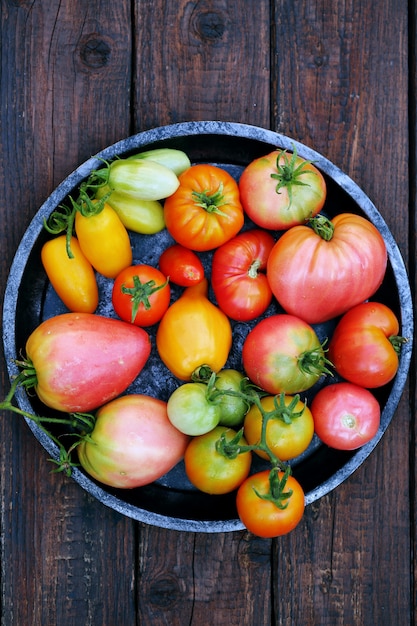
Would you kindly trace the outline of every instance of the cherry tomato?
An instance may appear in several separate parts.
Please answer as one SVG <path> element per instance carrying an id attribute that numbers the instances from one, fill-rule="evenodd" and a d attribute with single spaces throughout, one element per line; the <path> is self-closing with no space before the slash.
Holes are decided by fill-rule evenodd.
<path id="1" fill-rule="evenodd" d="M 380 404 L 369 390 L 348 382 L 341 382 L 329 385 L 318 391 L 311 404 L 311 411 L 313 416 L 316 433 L 323 443 L 333 448 L 341 450 L 355 450 L 369 441 L 377 434 L 380 423 Z"/>
<path id="2" fill-rule="evenodd" d="M 167 406 L 168 416 L 172 424 L 179 430 L 187 435 L 194 436 L 205 434 L 214 428 L 219 424 L 221 412 L 219 405 L 215 402 L 211 401 L 208 395 L 207 385 L 204 383 L 192 382 L 183 384 L 176 388 L 169 398 Z"/>
<path id="3" fill-rule="evenodd" d="M 385 304 L 374 302 L 367 302 L 358 305 L 349 310 L 341 319 L 337 325 L 329 345 L 329 357 L 334 365 L 337 372 L 345 379 L 351 382 L 367 388 L 375 388 L 385 385 L 393 379 L 398 369 L 399 361 L 398 355 L 403 338 L 398 336 L 399 328 L 399 323 L 394 313 Z"/>
<path id="4" fill-rule="evenodd" d="M 289 394 L 296 394 L 311 388 L 327 370 L 327 360 L 322 346 L 313 328 L 302 320 L 295 316 L 284 314 L 277 314 L 266 318 L 257 323 L 247 336 L 243 344 L 242 355 L 244 368 L 251 381 L 271 394 L 277 394 L 283 392 Z"/>
<path id="5" fill-rule="evenodd" d="M 267 420 L 266 431 L 266 442 L 271 451 L 281 460 L 285 461 L 296 458 L 306 450 L 311 442 L 314 432 L 314 423 L 310 409 L 296 396 L 284 396 L 280 398 L 272 396 L 266 396 L 261 399 L 261 404 L 264 411 L 275 413 Z M 260 441 L 263 421 L 262 413 L 256 405 L 252 405 L 244 420 L 244 434 L 249 444 L 254 445 Z M 270 458 L 261 450 L 255 450 L 256 454 L 266 459 Z"/>
<path id="6" fill-rule="evenodd" d="M 228 493 L 238 488 L 248 475 L 251 467 L 251 455 L 249 451 L 238 454 L 230 458 L 221 452 L 218 443 L 222 434 L 227 442 L 238 436 L 236 431 L 226 427 L 218 426 L 206 434 L 193 438 L 188 445 L 184 455 L 185 471 L 191 483 L 201 491 L 211 494 L 223 494 Z M 247 445 L 243 436 L 239 438 L 239 445 Z"/>
<path id="7" fill-rule="evenodd" d="M 149 265 L 143 264 L 126 267 L 115 279 L 112 292 L 112 301 L 115 312 L 123 320 L 139 326 L 150 326 L 160 321 L 169 306 L 170 300 L 170 287 L 167 278 L 157 269 Z"/>
<path id="8" fill-rule="evenodd" d="M 240 202 L 238 185 L 231 175 L 225 170 L 210 164 L 199 164 L 190 167 L 179 176 L 180 186 L 175 192 L 164 201 L 164 214 L 167 230 L 177 242 L 186 247 L 196 251 L 207 251 L 218 247 L 236 235 L 244 224 L 243 210 Z"/>
<path id="9" fill-rule="evenodd" d="M 239 183 L 239 187 L 242 204 L 246 213 L 255 224 L 264 228 L 276 230 L 285 230 L 297 224 L 302 224 L 309 218 L 317 214 L 323 206 L 326 198 L 326 183 L 320 171 L 310 162 L 298 156 L 294 147 L 294 153 L 289 153 L 285 150 L 276 150 L 251 162 L 242 173 Z"/>
<path id="10" fill-rule="evenodd" d="M 335 216 L 331 221 L 320 215 L 310 221 L 312 228 L 306 225 L 296 226 L 285 232 L 278 240 L 270 254 L 267 266 L 267 276 L 272 290 L 276 298 L 286 312 L 300 317 L 310 324 L 321 323 L 344 313 L 350 308 L 372 296 L 381 284 L 385 274 L 387 262 L 387 250 L 382 236 L 369 220 L 357 215 L 346 213 Z"/>
<path id="11" fill-rule="evenodd" d="M 70 311 L 92 313 L 97 309 L 99 299 L 98 288 L 94 271 L 91 264 L 84 255 L 75 236 L 70 238 L 70 246 L 72 257 L 67 254 L 66 235 L 61 235 L 46 242 L 43 246 L 41 252 L 41 260 L 51 284 L 62 301 Z"/>
<path id="12" fill-rule="evenodd" d="M 204 277 L 204 268 L 200 259 L 193 251 L 179 244 L 175 244 L 164 250 L 159 259 L 159 267 L 162 273 L 168 277 L 171 282 L 183 287 L 189 287 L 202 281 Z"/>
<path id="13" fill-rule="evenodd" d="M 241 397 L 226 394 L 219 396 L 218 401 L 221 410 L 220 421 L 220 425 L 232 427 L 241 424 L 246 413 L 249 407 L 247 402 Z M 242 389 L 242 384 L 245 378 L 241 372 L 233 369 L 226 368 L 219 371 L 216 376 L 215 383 L 215 389 L 222 391 L 240 392 Z"/>
<path id="14" fill-rule="evenodd" d="M 272 292 L 265 273 L 268 258 L 275 242 L 271 234 L 258 229 L 253 229 L 239 234 L 218 248 L 214 253 L 212 265 L 211 283 L 218 303 L 221 309 L 232 319 L 240 321 L 248 321 L 254 319 L 264 313 L 272 300 Z"/>
<path id="15" fill-rule="evenodd" d="M 268 538 L 280 536 L 288 533 L 294 529 L 303 517 L 305 505 L 305 501 L 303 489 L 296 479 L 292 476 L 284 477 L 284 472 L 278 472 L 277 476 L 273 477 L 273 484 L 277 485 L 274 490 L 278 504 L 262 497 L 271 493 L 270 471 L 266 470 L 249 476 L 239 487 L 236 500 L 237 509 L 240 520 L 251 533 L 261 537 Z"/>

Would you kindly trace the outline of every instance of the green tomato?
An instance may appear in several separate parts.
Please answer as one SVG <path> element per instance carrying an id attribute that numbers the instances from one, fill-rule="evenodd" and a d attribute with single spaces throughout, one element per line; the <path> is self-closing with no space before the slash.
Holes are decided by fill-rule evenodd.
<path id="1" fill-rule="evenodd" d="M 181 432 L 188 435 L 193 436 L 201 435 L 207 433 L 218 425 L 221 414 L 221 410 L 220 405 L 216 402 L 211 402 L 208 398 L 207 389 L 207 385 L 203 383 L 185 383 L 177 388 L 168 399 L 167 408 L 168 417 L 172 424 Z"/>
<path id="2" fill-rule="evenodd" d="M 244 399 L 230 395 L 223 395 L 219 397 L 219 405 L 221 410 L 221 414 L 219 424 L 225 426 L 236 426 L 242 423 L 243 419 L 249 408 L 248 404 Z M 240 392 L 242 382 L 245 378 L 243 374 L 236 370 L 232 369 L 223 369 L 217 373 L 216 377 L 215 386 L 216 390 L 230 390 L 236 392 Z"/>
<path id="3" fill-rule="evenodd" d="M 158 149 L 153 149 L 136 154 L 129 157 L 130 160 L 138 159 L 149 160 L 156 162 L 169 168 L 178 176 L 192 165 L 186 153 L 178 149 L 166 148 L 160 148 Z"/>

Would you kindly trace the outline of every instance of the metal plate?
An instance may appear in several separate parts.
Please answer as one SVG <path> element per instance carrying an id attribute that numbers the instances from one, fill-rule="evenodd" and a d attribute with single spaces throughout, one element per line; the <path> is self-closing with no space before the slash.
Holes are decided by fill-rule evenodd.
<path id="1" fill-rule="evenodd" d="M 183 123 L 153 129 L 125 139 L 109 147 L 83 164 L 59 185 L 38 211 L 26 232 L 16 253 L 6 287 L 3 316 L 3 334 L 5 353 L 10 378 L 19 373 L 13 361 L 24 348 L 27 337 L 41 321 L 66 310 L 48 282 L 40 260 L 40 249 L 49 236 L 42 223 L 92 171 L 103 165 L 101 159 L 111 160 L 115 157 L 155 148 L 170 147 L 185 151 L 193 163 L 206 162 L 224 167 L 238 180 L 242 170 L 252 160 L 278 147 L 291 150 L 296 146 L 299 156 L 314 161 L 325 177 L 328 190 L 324 213 L 330 217 L 345 211 L 364 215 L 376 226 L 384 238 L 388 251 L 388 267 L 383 284 L 373 299 L 386 303 L 400 318 L 401 334 L 410 340 L 402 348 L 398 373 L 392 383 L 375 392 L 382 409 L 380 429 L 374 439 L 357 451 L 343 452 L 331 449 L 314 437 L 309 449 L 293 463 L 293 473 L 304 489 L 309 504 L 335 489 L 357 469 L 373 450 L 391 422 L 405 386 L 411 357 L 413 330 L 413 309 L 408 277 L 400 252 L 383 218 L 369 199 L 353 181 L 323 156 L 292 139 L 265 129 L 242 124 L 208 121 Z M 243 526 L 237 516 L 234 493 L 222 496 L 209 496 L 195 490 L 189 482 L 181 463 L 159 480 L 147 486 L 131 490 L 119 490 L 108 488 L 94 481 L 81 470 L 75 469 L 72 476 L 79 485 L 103 504 L 131 518 L 153 525 L 176 530 L 213 533 L 240 530 Z M 147 365 L 126 393 L 145 393 L 166 400 L 179 383 L 158 359 L 155 346 Z M 166 230 L 156 235 L 144 236 L 131 233 L 134 262 L 157 264 L 160 253 L 173 241 Z M 241 370 L 241 345 L 254 323 L 233 323 L 233 345 L 227 365 Z M 111 302 L 112 281 L 99 276 L 100 303 L 97 313 L 114 317 Z M 45 408 L 38 400 L 19 388 L 16 397 L 19 407 L 25 411 L 45 414 Z M 58 447 L 31 420 L 27 420 L 32 432 L 52 457 L 58 459 Z M 331 336 L 335 321 L 314 326 L 320 339 Z M 208 277 L 210 273 L 211 252 L 201 255 Z M 283 311 L 274 302 L 265 315 Z M 321 382 L 305 394 L 308 400 L 326 380 Z M 253 471 L 266 467 L 256 458 L 253 463 Z M 173 286 L 173 299 L 182 291 Z M 155 328 L 149 332 L 155 345 Z"/>

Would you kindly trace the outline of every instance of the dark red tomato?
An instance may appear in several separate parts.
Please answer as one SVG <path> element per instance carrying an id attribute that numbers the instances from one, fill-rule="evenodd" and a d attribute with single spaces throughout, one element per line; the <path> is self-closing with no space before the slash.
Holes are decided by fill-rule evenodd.
<path id="1" fill-rule="evenodd" d="M 228 443 L 237 437 L 237 431 L 223 426 L 218 426 L 209 432 L 193 438 L 188 445 L 184 457 L 186 474 L 193 485 L 203 492 L 211 494 L 225 494 L 237 489 L 249 474 L 252 456 L 250 451 L 240 453 L 232 458 L 228 458 L 218 450 L 218 443 L 222 435 Z M 245 440 L 242 436 L 239 440 L 239 445 L 247 445 Z"/>
<path id="2" fill-rule="evenodd" d="M 399 323 L 394 313 L 385 304 L 374 302 L 366 302 L 352 308 L 343 316 L 337 325 L 329 345 L 329 357 L 338 373 L 345 379 L 366 388 L 375 388 L 385 385 L 393 379 L 398 369 L 399 361 L 398 353 L 404 338 L 398 336 L 399 328 Z"/>
<path id="3" fill-rule="evenodd" d="M 326 186 L 324 178 L 320 172 L 311 162 L 299 157 L 294 149 L 294 153 L 289 153 L 285 150 L 276 150 L 251 162 L 242 173 L 239 183 L 241 201 L 245 212 L 256 225 L 264 228 L 276 230 L 285 230 L 297 224 L 302 224 L 308 219 L 318 213 L 323 206 L 326 198 Z"/>
<path id="4" fill-rule="evenodd" d="M 159 259 L 159 268 L 164 275 L 169 277 L 170 282 L 183 287 L 189 287 L 202 281 L 204 277 L 204 268 L 199 257 L 191 250 L 179 244 L 174 244 L 165 250 L 161 255 Z"/>
<path id="5" fill-rule="evenodd" d="M 275 242 L 271 234 L 263 230 L 255 229 L 241 233 L 218 248 L 213 256 L 211 282 L 219 306 L 230 318 L 239 321 L 248 321 L 254 319 L 264 313 L 272 299 L 272 292 L 265 273 L 268 258 Z"/>
<path id="6" fill-rule="evenodd" d="M 380 423 L 380 404 L 369 390 L 354 384 L 346 382 L 340 382 L 322 388 L 315 396 L 311 404 L 311 410 L 314 422 L 315 432 L 322 442 L 331 447 L 340 450 L 353 450 L 360 447 L 372 439 L 377 433 Z"/>
<path id="7" fill-rule="evenodd" d="M 115 312 L 123 320 L 139 326 L 149 326 L 158 323 L 168 308 L 170 301 L 170 288 L 168 280 L 159 270 L 149 265 L 145 264 L 127 267 L 115 278 L 112 294 L 112 301 Z"/>
<path id="8" fill-rule="evenodd" d="M 266 470 L 249 476 L 238 489 L 236 502 L 239 518 L 248 530 L 259 537 L 269 538 L 284 535 L 294 529 L 303 517 L 305 505 L 304 492 L 297 480 L 292 475 L 283 481 L 284 473 L 278 472 L 278 480 L 283 482 L 273 491 L 279 491 L 276 495 L 276 503 L 261 497 L 271 493 L 270 471 Z"/>

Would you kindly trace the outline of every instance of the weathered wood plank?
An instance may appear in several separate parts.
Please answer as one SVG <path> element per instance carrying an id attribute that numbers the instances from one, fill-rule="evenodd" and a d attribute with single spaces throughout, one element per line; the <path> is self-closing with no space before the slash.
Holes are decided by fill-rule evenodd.
<path id="1" fill-rule="evenodd" d="M 276 80 L 276 129 L 300 140 L 325 155 L 354 179 L 371 198 L 385 218 L 407 260 L 409 223 L 408 198 L 407 6 L 388 0 L 383 2 L 305 3 L 300 7 L 284 0 L 275 2 L 277 75 Z M 277 624 L 391 624 L 394 614 L 396 623 L 409 623 L 410 590 L 409 585 L 410 521 L 408 472 L 409 468 L 409 430 L 407 397 L 406 393 L 391 426 L 374 453 L 356 473 L 334 493 L 307 509 L 304 520 L 291 536 L 276 542 L 277 581 L 285 581 L 291 592 L 287 597 L 275 596 Z"/>
<path id="2" fill-rule="evenodd" d="M 60 181 L 91 154 L 127 135 L 130 127 L 130 83 L 131 51 L 129 3 L 73 2 L 1 2 L 1 138 L 0 201 L 2 245 L 0 285 L 4 286 L 12 257 L 22 234 L 38 207 Z M 25 423 L 10 414 L 2 415 L 0 443 L 1 502 L 2 624 L 127 624 L 135 622 L 134 587 L 134 523 L 96 503 L 71 480 L 50 473 L 52 466 Z M 2 395 L 9 386 L 2 378 Z"/>

